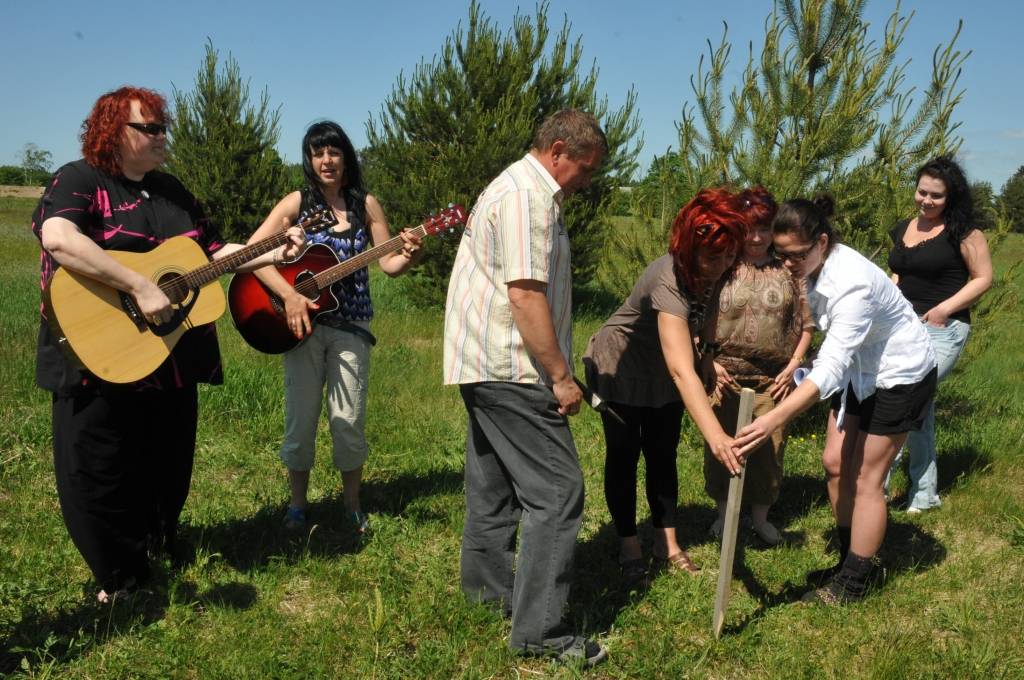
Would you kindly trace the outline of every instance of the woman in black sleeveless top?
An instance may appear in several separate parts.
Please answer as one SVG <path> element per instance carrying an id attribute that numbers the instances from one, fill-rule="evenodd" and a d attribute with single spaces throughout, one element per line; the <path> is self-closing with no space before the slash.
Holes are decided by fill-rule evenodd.
<path id="1" fill-rule="evenodd" d="M 992 265 L 986 239 L 973 222 L 973 206 L 968 184 L 961 167 L 949 157 L 941 156 L 928 162 L 918 171 L 915 201 L 918 211 L 914 218 L 898 223 L 891 232 L 894 244 L 888 260 L 894 280 L 926 326 L 938 359 L 938 377 L 940 381 L 951 371 L 965 344 L 970 331 L 970 308 L 992 285 Z M 910 432 L 906 445 L 910 451 L 908 502 L 908 513 L 917 513 L 941 505 L 938 494 L 935 437 L 935 402 L 929 406 L 922 430 Z"/>

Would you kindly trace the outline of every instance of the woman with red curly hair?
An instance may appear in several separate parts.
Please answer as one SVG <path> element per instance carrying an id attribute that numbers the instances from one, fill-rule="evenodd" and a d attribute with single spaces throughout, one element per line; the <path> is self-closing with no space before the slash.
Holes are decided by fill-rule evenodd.
<path id="1" fill-rule="evenodd" d="M 646 491 L 654 530 L 653 567 L 691 573 L 700 571 L 676 541 L 675 516 L 678 494 L 676 459 L 684 405 L 708 442 L 712 452 L 730 471 L 739 472 L 740 464 L 732 450 L 732 441 L 716 420 L 697 369 L 698 358 L 710 375 L 710 346 L 695 347 L 695 337 L 714 338 L 714 309 L 720 277 L 731 267 L 743 243 L 744 215 L 735 195 L 723 189 L 702 190 L 680 210 L 673 223 L 668 253 L 648 265 L 625 302 L 590 340 L 584 359 L 588 380 L 595 393 L 608 402 L 625 423 L 602 414 L 606 442 L 605 495 L 620 541 L 619 563 L 628 587 L 639 585 L 648 573 L 636 527 L 636 489 L 638 460 L 642 452 L 646 467 Z"/>
<path id="2" fill-rule="evenodd" d="M 125 385 L 108 383 L 91 374 L 63 352 L 44 314 L 39 331 L 36 380 L 40 387 L 53 393 L 52 420 L 55 476 L 62 513 L 72 539 L 99 583 L 98 601 L 105 602 L 145 581 L 149 573 L 148 549 L 174 554 L 178 519 L 190 488 L 197 420 L 197 383 L 222 383 L 218 343 L 213 323 L 185 332 L 164 363 L 147 378 Z M 185 235 L 197 241 L 212 258 L 220 258 L 243 247 L 224 243 L 206 219 L 199 203 L 174 176 L 156 170 L 165 160 L 167 120 L 165 100 L 154 91 L 127 86 L 100 96 L 82 127 L 83 159 L 63 165 L 55 174 L 33 214 L 32 230 L 41 241 L 41 288 L 45 291 L 55 270 L 60 266 L 134 296 L 139 309 L 151 325 L 169 321 L 175 311 L 165 293 L 149 278 L 126 267 L 104 251 L 148 252 L 169 238 Z M 250 269 L 297 254 L 302 238 L 296 228 L 291 243 L 247 264 Z"/>
<path id="3" fill-rule="evenodd" d="M 774 199 L 762 186 L 743 190 L 739 195 L 747 220 L 743 250 L 735 267 L 725 280 L 719 298 L 715 343 L 718 347 L 714 361 L 716 384 L 712 401 L 715 414 L 724 429 L 731 434 L 737 421 L 740 389 L 747 386 L 755 391 L 754 417 L 770 410 L 793 389 L 793 373 L 802 363 L 812 339 L 813 325 L 808 309 L 802 280 L 793 276 L 771 253 L 772 236 L 771 225 L 778 207 Z M 753 530 L 767 545 L 777 545 L 782 538 L 778 531 L 767 519 L 768 510 L 777 501 L 782 480 L 785 432 L 779 428 L 764 444 L 745 459 L 744 501 L 750 503 Z M 711 528 L 711 534 L 721 536 L 730 474 L 707 449 L 704 460 L 705 491 L 717 504 L 718 516 Z"/>

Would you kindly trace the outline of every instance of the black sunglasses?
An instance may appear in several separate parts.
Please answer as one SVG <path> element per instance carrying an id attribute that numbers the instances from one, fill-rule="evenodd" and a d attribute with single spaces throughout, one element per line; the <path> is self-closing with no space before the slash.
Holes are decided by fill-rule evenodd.
<path id="1" fill-rule="evenodd" d="M 168 126 L 163 123 L 145 123 L 129 122 L 125 125 L 151 136 L 156 136 L 161 134 L 165 135 L 167 134 Z"/>
<path id="2" fill-rule="evenodd" d="M 812 245 L 799 252 L 782 252 L 774 249 L 774 247 L 770 248 L 770 253 L 773 258 L 778 261 L 783 262 L 787 260 L 796 263 L 803 262 L 808 256 L 813 249 L 815 244 Z"/>

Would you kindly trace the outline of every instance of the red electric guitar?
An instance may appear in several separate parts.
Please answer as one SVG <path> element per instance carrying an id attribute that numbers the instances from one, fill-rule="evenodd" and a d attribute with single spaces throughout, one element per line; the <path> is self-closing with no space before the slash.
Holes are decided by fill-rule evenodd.
<path id="1" fill-rule="evenodd" d="M 271 354 L 283 353 L 295 347 L 301 342 L 287 325 L 283 301 L 271 291 L 252 273 L 240 273 L 232 278 L 228 292 L 229 309 L 236 327 L 245 341 L 256 350 Z M 331 290 L 333 284 L 386 255 L 400 250 L 404 243 L 398 235 L 381 244 L 343 261 L 325 244 L 310 245 L 298 259 L 278 266 L 279 272 L 299 293 L 321 305 L 310 320 L 315 324 L 317 317 L 338 308 L 340 304 Z M 422 237 L 453 230 L 464 223 L 467 215 L 464 208 L 453 204 L 409 232 Z"/>

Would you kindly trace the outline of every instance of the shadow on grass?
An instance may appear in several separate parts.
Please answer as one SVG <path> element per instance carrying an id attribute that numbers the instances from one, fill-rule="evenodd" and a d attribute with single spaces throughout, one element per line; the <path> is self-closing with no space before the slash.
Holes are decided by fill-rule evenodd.
<path id="1" fill-rule="evenodd" d="M 210 553 L 217 553 L 235 569 L 246 572 L 260 568 L 271 561 L 294 562 L 306 556 L 334 556 L 359 553 L 366 543 L 345 510 L 340 493 L 310 503 L 307 513 L 309 524 L 305 530 L 289 531 L 283 527 L 284 505 L 267 506 L 252 516 L 230 520 L 208 526 L 183 528 L 184 537 Z M 463 485 L 463 473 L 450 469 L 436 469 L 426 473 L 406 473 L 387 480 L 369 480 L 363 483 L 361 493 L 362 506 L 375 514 L 400 515 L 412 501 L 423 496 L 461 492 Z"/>
<path id="2" fill-rule="evenodd" d="M 619 539 L 613 523 L 608 522 L 587 540 L 577 545 L 575 554 L 572 589 L 570 593 L 568 618 L 577 629 L 588 635 L 596 635 L 607 631 L 624 608 L 643 598 L 648 588 L 642 587 L 629 590 L 618 566 Z M 819 478 L 802 475 L 785 478 L 782 496 L 773 509 L 771 517 L 781 527 L 806 514 L 813 508 L 827 503 L 824 482 Z M 677 537 L 681 546 L 686 549 L 716 541 L 708 532 L 717 515 L 711 500 L 704 504 L 691 503 L 678 507 L 676 514 Z M 738 577 L 742 575 L 743 542 L 749 538 L 754 546 L 763 546 L 748 529 L 742 529 L 736 561 Z M 650 555 L 652 529 L 649 520 L 638 525 L 638 532 L 645 547 L 645 554 Z M 803 544 L 803 535 L 788 531 L 785 536 L 789 544 Z M 751 575 L 749 587 L 767 597 Z M 645 502 L 641 494 L 639 502 L 642 509 Z M 707 569 L 718 565 L 700 565 Z"/>
<path id="3" fill-rule="evenodd" d="M 945 546 L 933 536 L 914 524 L 906 521 L 896 521 L 890 516 L 885 539 L 878 555 L 881 567 L 875 574 L 877 580 L 871 591 L 877 596 L 885 597 L 886 582 L 902 572 L 923 572 L 944 561 L 947 554 Z M 754 612 L 743 620 L 725 626 L 722 633 L 740 633 L 750 624 L 762 618 L 775 607 L 798 602 L 802 596 L 814 587 L 802 578 L 796 581 L 787 581 L 779 591 L 770 591 L 763 587 L 752 572 L 747 567 L 744 559 L 745 545 L 738 544 L 733 576 L 742 582 L 747 590 L 759 603 Z M 830 529 L 825 535 L 830 549 L 838 553 L 838 539 Z"/>
<path id="4" fill-rule="evenodd" d="M 622 610 L 645 596 L 645 588 L 628 591 L 617 564 L 618 538 L 613 523 L 606 523 L 589 539 L 577 546 L 568 618 L 576 629 L 590 636 L 608 631 Z M 913 523 L 891 516 L 885 541 L 879 554 L 886 579 L 907 571 L 919 572 L 927 570 L 946 559 L 946 549 L 936 538 Z M 749 528 L 749 520 L 744 520 L 738 542 L 733 575 L 760 604 L 752 615 L 725 628 L 726 632 L 736 633 L 767 614 L 772 608 L 798 601 L 811 587 L 802 579 L 785 583 L 781 589 L 771 590 L 762 585 L 747 565 L 745 551 L 768 548 Z M 781 528 L 828 504 L 825 481 L 818 476 L 796 475 L 785 479 L 779 501 L 772 510 L 769 518 Z M 708 529 L 716 516 L 715 508 L 710 503 L 682 505 L 677 512 L 677 527 L 680 544 L 686 549 L 716 540 L 709 536 Z M 988 462 L 975 451 L 963 450 L 949 453 L 944 478 L 951 480 L 980 471 Z M 807 540 L 802 532 L 787 531 L 782 533 L 788 546 L 802 546 Z M 651 542 L 649 521 L 638 527 L 647 555 Z M 826 533 L 831 550 L 838 552 L 838 541 L 830 530 Z M 708 569 L 718 565 L 701 565 Z"/>
<path id="5" fill-rule="evenodd" d="M 947 554 L 945 546 L 934 537 L 915 524 L 890 511 L 886 536 L 878 555 L 883 570 L 880 575 L 884 581 L 904 572 L 923 572 L 942 562 Z M 774 607 L 798 601 L 812 586 L 802 580 L 787 583 L 777 592 L 768 591 L 757 580 L 754 574 L 745 565 L 744 550 L 750 546 L 739 544 L 735 564 L 735 577 L 742 581 L 748 592 L 761 603 L 756 611 L 745 620 L 726 627 L 725 632 L 739 632 L 752 622 L 762 617 Z M 944 491 L 962 478 L 983 472 L 990 463 L 989 458 L 973 448 L 961 448 L 939 455 L 939 488 Z M 808 486 L 803 493 L 788 493 L 790 479 L 784 481 L 784 492 L 777 507 L 783 517 L 788 511 L 798 515 L 815 505 L 827 502 L 822 481 L 804 477 L 803 483 Z M 829 549 L 838 553 L 838 539 L 830 529 L 826 534 Z M 905 503 L 904 499 L 893 499 L 892 507 Z M 800 502 L 800 496 L 810 500 L 809 504 Z M 795 507 L 788 507 L 793 499 L 796 503 Z M 880 594 L 884 597 L 884 586 Z"/>
<path id="6" fill-rule="evenodd" d="M 618 566 L 619 539 L 613 523 L 608 522 L 586 541 L 576 546 L 566 621 L 573 632 L 593 636 L 608 631 L 621 610 L 643 597 L 648 587 L 643 584 L 630 592 Z M 646 527 L 639 527 L 640 536 L 644 536 Z"/>
<path id="7" fill-rule="evenodd" d="M 0 676 L 20 669 L 23 659 L 43 676 L 55 667 L 70 663 L 82 655 L 116 637 L 135 631 L 162 620 L 172 602 L 201 612 L 207 609 L 223 609 L 246 610 L 257 601 L 257 591 L 252 585 L 238 582 L 217 584 L 202 592 L 196 584 L 185 580 L 176 581 L 168 570 L 158 567 L 144 589 L 125 595 L 118 595 L 112 605 L 102 605 L 96 602 L 92 582 L 82 588 L 78 604 L 53 611 L 40 609 L 31 601 L 24 605 L 10 635 L 0 643 Z"/>
<path id="8" fill-rule="evenodd" d="M 970 446 L 941 451 L 937 454 L 938 490 L 941 497 L 964 478 L 969 478 L 984 472 L 992 462 L 991 457 Z M 891 507 L 905 507 L 908 500 L 905 489 L 891 499 Z M 904 455 L 900 465 L 904 473 L 908 478 L 909 455 Z"/>
<path id="9" fill-rule="evenodd" d="M 992 461 L 989 456 L 972 447 L 960 447 L 947 451 L 939 452 L 937 457 L 938 475 L 938 487 L 940 492 L 947 491 L 963 477 L 970 477 L 983 472 L 991 465 Z"/>
<path id="10" fill-rule="evenodd" d="M 120 598 L 111 606 L 96 604 L 93 583 L 84 586 L 78 604 L 52 611 L 37 607 L 37 599 L 29 593 L 6 638 L 0 641 L 0 676 L 18 670 L 24 657 L 32 668 L 54 667 L 66 664 L 110 639 L 162 620 L 171 603 L 201 609 L 248 609 L 259 599 L 254 586 L 240 582 L 220 583 L 202 592 L 194 582 L 176 578 L 158 561 L 146 590 Z M 307 555 L 338 555 L 358 552 L 365 545 L 345 513 L 341 497 L 336 495 L 311 504 L 309 514 L 314 530 L 290 533 L 282 527 L 283 505 L 263 508 L 254 515 L 206 526 L 183 526 L 179 529 L 181 566 L 193 563 L 199 557 L 216 553 L 238 571 L 253 571 L 272 561 L 295 561 Z M 369 480 L 362 486 L 362 502 L 375 513 L 402 514 L 411 501 L 427 495 L 461 493 L 464 478 L 460 471 L 445 469 L 422 474 L 405 474 L 383 481 Z"/>

